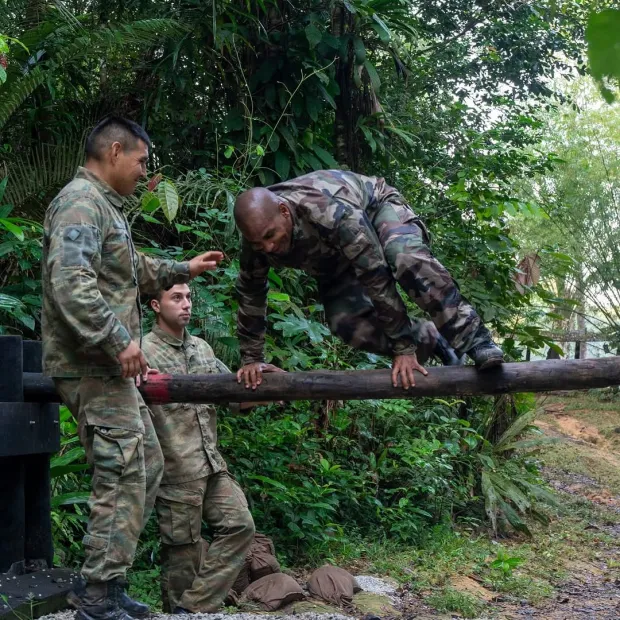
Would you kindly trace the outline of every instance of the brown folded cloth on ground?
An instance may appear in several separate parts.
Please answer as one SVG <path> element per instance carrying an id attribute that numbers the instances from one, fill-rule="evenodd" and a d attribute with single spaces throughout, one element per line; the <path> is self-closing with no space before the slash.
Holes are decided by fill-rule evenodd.
<path id="1" fill-rule="evenodd" d="M 250 582 L 252 583 L 265 576 L 281 572 L 279 563 L 273 555 L 260 552 L 255 552 L 253 555 L 250 566 Z"/>
<path id="2" fill-rule="evenodd" d="M 275 556 L 275 549 L 272 540 L 268 537 L 260 533 L 256 533 L 254 539 L 250 548 L 246 555 L 245 562 L 232 588 L 236 593 L 241 594 L 252 583 L 265 576 L 276 573 L 280 573 L 280 566 Z"/>
<path id="3" fill-rule="evenodd" d="M 282 573 L 276 573 L 264 577 L 254 582 L 244 591 L 240 602 L 250 602 L 258 604 L 261 608 L 267 611 L 274 611 L 284 606 L 296 601 L 303 600 L 304 596 L 301 586 L 291 577 Z"/>
<path id="4" fill-rule="evenodd" d="M 333 604 L 347 608 L 351 608 L 353 595 L 361 590 L 360 586 L 352 575 L 344 569 L 329 565 L 325 565 L 313 572 L 308 582 L 308 589 L 311 595 Z"/>

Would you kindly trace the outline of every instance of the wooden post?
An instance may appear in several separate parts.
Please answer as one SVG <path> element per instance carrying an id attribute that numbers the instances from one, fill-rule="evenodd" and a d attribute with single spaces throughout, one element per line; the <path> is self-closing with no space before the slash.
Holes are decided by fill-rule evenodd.
<path id="1" fill-rule="evenodd" d="M 620 357 L 608 357 L 599 359 L 577 360 L 550 360 L 525 363 L 508 363 L 496 368 L 481 372 L 470 366 L 429 368 L 428 377 L 416 373 L 416 386 L 407 391 L 391 385 L 390 370 L 339 371 L 322 371 L 264 374 L 262 384 L 255 392 L 238 383 L 234 374 L 190 375 L 152 375 L 141 391 L 147 402 L 153 404 L 184 402 L 192 403 L 219 403 L 257 401 L 404 399 L 422 397 L 488 395 L 522 392 L 539 392 L 559 390 L 576 390 L 620 385 Z M 54 384 L 39 375 L 24 374 L 24 391 L 26 400 L 49 400 L 54 398 Z"/>

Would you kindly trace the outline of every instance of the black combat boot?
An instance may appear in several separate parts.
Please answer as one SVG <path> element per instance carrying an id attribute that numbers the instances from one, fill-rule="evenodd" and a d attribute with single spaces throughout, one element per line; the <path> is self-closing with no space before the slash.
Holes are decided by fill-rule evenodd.
<path id="1" fill-rule="evenodd" d="M 123 580 L 117 579 L 102 583 L 87 583 L 81 578 L 67 597 L 69 604 L 78 609 L 75 620 L 132 620 L 136 618 L 145 618 L 149 613 L 148 606 L 133 600 L 125 593 L 126 584 Z M 141 615 L 132 616 L 125 607 L 131 608 Z"/>
<path id="2" fill-rule="evenodd" d="M 484 370 L 498 366 L 504 363 L 504 355 L 502 350 L 493 342 L 489 330 L 481 324 L 475 336 L 474 345 L 465 353 L 472 359 L 479 370 Z"/>
<path id="3" fill-rule="evenodd" d="M 435 347 L 433 351 L 433 356 L 440 360 L 444 366 L 457 366 L 463 364 L 464 357 L 459 358 L 456 352 L 442 335 L 438 334 L 437 335 Z"/>

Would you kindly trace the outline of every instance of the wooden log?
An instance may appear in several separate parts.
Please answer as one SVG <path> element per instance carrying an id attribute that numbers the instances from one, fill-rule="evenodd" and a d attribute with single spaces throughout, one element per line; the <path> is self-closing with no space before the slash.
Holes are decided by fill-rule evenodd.
<path id="1" fill-rule="evenodd" d="M 235 375 L 152 375 L 141 391 L 147 403 L 158 404 L 178 402 L 199 403 L 216 403 L 258 401 L 390 399 L 445 396 L 488 395 L 519 392 L 539 392 L 559 390 L 576 390 L 620 385 L 620 356 L 596 359 L 580 360 L 552 360 L 523 363 L 507 363 L 500 367 L 481 372 L 470 366 L 429 368 L 428 377 L 416 372 L 416 386 L 406 391 L 399 387 L 392 387 L 389 370 L 343 371 L 322 371 L 264 374 L 262 384 L 255 392 L 238 384 Z M 50 391 L 51 381 L 24 374 L 25 400 L 36 399 L 36 389 Z"/>

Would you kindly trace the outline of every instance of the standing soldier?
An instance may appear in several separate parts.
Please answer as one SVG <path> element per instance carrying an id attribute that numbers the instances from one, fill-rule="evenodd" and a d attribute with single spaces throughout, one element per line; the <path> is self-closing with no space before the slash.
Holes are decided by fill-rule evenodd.
<path id="1" fill-rule="evenodd" d="M 163 470 L 163 458 L 148 411 L 135 385 L 146 378 L 148 367 L 140 347 L 141 333 L 140 292 L 151 294 L 175 282 L 184 282 L 214 268 L 223 257 L 220 252 L 208 252 L 184 263 L 150 258 L 136 251 L 123 207 L 123 197 L 134 192 L 137 182 L 146 176 L 150 139 L 138 124 L 118 117 L 108 117 L 94 128 L 86 142 L 86 163 L 50 204 L 45 217 L 42 267 L 44 372 L 53 378 L 58 392 L 78 422 L 78 433 L 93 471 L 88 532 L 84 537 L 85 559 L 81 572 L 83 580 L 72 596 L 79 603 L 78 620 L 127 620 L 148 615 L 149 607 L 127 597 L 125 575 L 132 563 L 140 533 L 152 509 Z"/>
<path id="2" fill-rule="evenodd" d="M 236 580 L 254 536 L 254 523 L 241 488 L 228 472 L 226 464 L 217 448 L 217 421 L 215 408 L 211 405 L 183 404 L 152 406 L 154 426 L 163 452 L 165 462 L 162 483 L 157 495 L 156 508 L 162 542 L 161 551 L 162 568 L 161 579 L 164 612 L 184 613 L 191 612 L 211 613 L 218 610 Z M 212 349 L 204 340 L 190 335 L 186 327 L 190 321 L 192 306 L 191 292 L 187 284 L 177 284 L 161 292 L 150 302 L 157 318 L 152 330 L 144 339 L 143 349 L 149 363 L 162 372 L 173 374 L 206 374 L 231 372 L 215 356 Z M 201 535 L 202 519 L 213 529 L 214 538 L 207 551 Z M 231 410 L 248 409 L 252 404 L 230 405 Z"/>
<path id="3" fill-rule="evenodd" d="M 397 282 L 415 303 L 429 314 L 437 329 L 459 355 L 467 354 L 481 370 L 503 363 L 503 353 L 493 342 L 489 332 L 472 306 L 462 296 L 448 271 L 431 255 L 427 230 L 399 193 L 381 178 L 363 176 L 348 171 L 328 170 L 314 172 L 268 188 L 254 188 L 240 195 L 236 201 L 234 215 L 243 237 L 237 290 L 239 298 L 238 331 L 244 365 L 237 377 L 253 388 L 260 384 L 266 320 L 267 276 L 270 266 L 301 268 L 317 278 L 320 296 L 331 331 L 353 347 L 393 357 L 392 383 L 396 386 L 399 374 L 405 389 L 415 384 L 414 371 L 426 372 L 416 357 L 416 345 L 437 337 L 427 330 L 424 338 L 415 333 L 404 302 L 397 290 Z"/>

